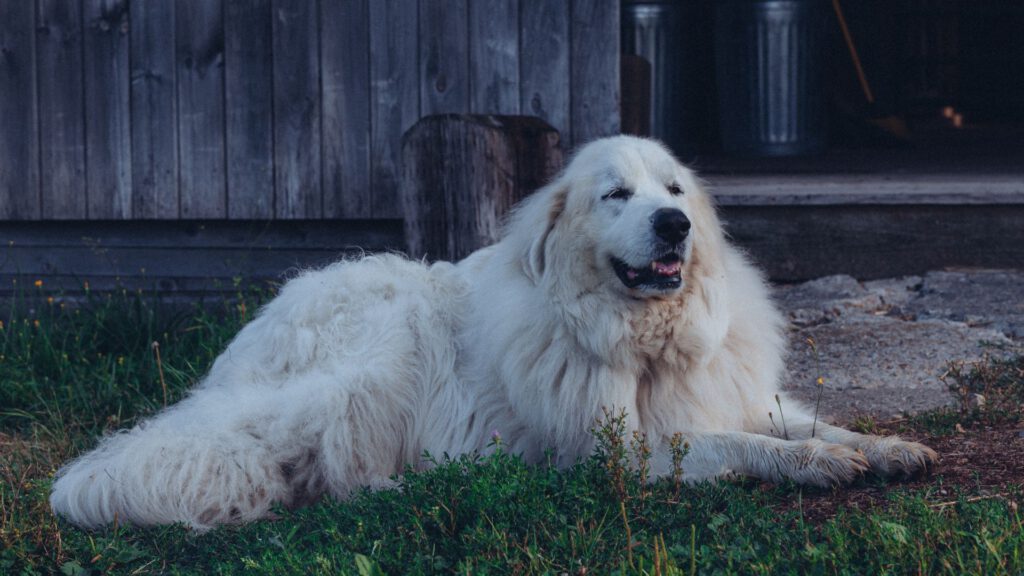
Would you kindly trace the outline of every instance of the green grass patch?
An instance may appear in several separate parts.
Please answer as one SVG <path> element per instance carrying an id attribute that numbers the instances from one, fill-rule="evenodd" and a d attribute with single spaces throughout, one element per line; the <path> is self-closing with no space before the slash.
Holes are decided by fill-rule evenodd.
<path id="1" fill-rule="evenodd" d="M 806 513 L 805 500 L 829 498 L 831 493 L 748 481 L 687 486 L 668 478 L 653 484 L 646 482 L 644 468 L 626 465 L 632 458 L 644 463 L 645 439 L 625 436 L 617 415 L 609 415 L 598 430 L 599 448 L 592 457 L 567 470 L 526 465 L 516 456 L 500 451 L 490 457 L 437 458 L 435 469 L 403 475 L 395 489 L 361 492 L 344 502 L 326 501 L 299 511 L 278 510 L 279 519 L 197 534 L 176 526 L 151 529 L 116 527 L 100 532 L 82 532 L 51 517 L 46 500 L 54 469 L 65 459 L 91 446 L 97 433 L 127 425 L 182 396 L 267 295 L 243 290 L 226 303 L 210 307 L 169 307 L 156 295 L 135 293 L 93 294 L 73 306 L 39 289 L 3 308 L 0 353 L 0 573 L 5 574 L 683 574 L 1014 574 L 1024 572 L 1024 527 L 1017 508 L 1019 486 L 1004 487 L 997 498 L 935 482 L 912 488 L 896 485 L 881 502 L 862 508 L 842 507 L 833 516 L 812 518 Z M 966 385 L 995 398 L 994 381 L 1006 399 L 997 415 L 957 409 L 934 418 L 963 426 L 1015 422 L 1024 378 L 1008 369 L 1006 378 L 983 383 L 962 372 Z M 679 446 L 680 465 L 685 468 L 685 447 Z"/>

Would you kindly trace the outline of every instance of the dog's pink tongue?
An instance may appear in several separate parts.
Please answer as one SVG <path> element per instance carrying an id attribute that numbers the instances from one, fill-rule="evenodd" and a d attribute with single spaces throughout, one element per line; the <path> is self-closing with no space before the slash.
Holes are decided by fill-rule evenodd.
<path id="1" fill-rule="evenodd" d="M 654 271 L 659 275 L 668 276 L 672 276 L 676 275 L 680 272 L 681 266 L 679 261 L 677 261 L 666 263 L 655 261 L 653 264 Z"/>

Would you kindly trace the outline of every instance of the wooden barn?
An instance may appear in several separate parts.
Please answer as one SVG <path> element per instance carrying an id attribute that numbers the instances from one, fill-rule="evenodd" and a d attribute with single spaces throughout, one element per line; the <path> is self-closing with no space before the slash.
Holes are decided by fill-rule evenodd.
<path id="1" fill-rule="evenodd" d="M 403 169 L 410 153 L 438 153 L 443 169 L 457 170 L 430 137 L 411 138 L 408 133 L 425 117 L 461 123 L 460 139 L 484 138 L 474 130 L 491 131 L 522 149 L 544 152 L 533 164 L 511 164 L 524 172 L 503 195 L 519 196 L 553 170 L 577 144 L 624 130 L 659 134 L 658 95 L 665 96 L 663 64 L 680 54 L 647 55 L 641 37 L 669 24 L 719 51 L 691 48 L 690 83 L 710 106 L 692 117 L 727 117 L 735 103 L 723 97 L 723 16 L 712 39 L 709 15 L 685 1 L 545 0 L 0 0 L 0 286 L 37 277 L 72 291 L 87 281 L 96 288 L 122 285 L 189 293 L 229 286 L 238 278 L 273 278 L 359 250 L 407 249 L 409 200 L 402 201 L 403 184 L 426 194 L 459 194 L 459 190 L 425 190 L 403 180 L 423 174 Z M 723 153 L 712 135 L 700 151 L 682 154 L 705 173 L 724 210 L 731 234 L 783 281 L 841 272 L 867 278 L 954 265 L 1009 266 L 1024 263 L 1024 151 L 990 138 L 960 168 L 958 147 L 901 149 L 833 147 L 810 158 L 746 158 Z M 850 66 L 833 20 L 824 17 L 817 25 L 830 31 L 824 53 L 836 69 Z M 850 14 L 850 28 L 872 37 L 871 15 Z M 862 48 L 864 64 L 883 61 L 881 39 Z M 469 151 L 484 159 L 498 149 L 486 144 Z M 842 91 L 843 81 L 833 82 L 829 93 Z M 1014 126 L 1012 111 L 999 126 Z M 1023 133 L 1009 130 L 1011 143 Z"/>

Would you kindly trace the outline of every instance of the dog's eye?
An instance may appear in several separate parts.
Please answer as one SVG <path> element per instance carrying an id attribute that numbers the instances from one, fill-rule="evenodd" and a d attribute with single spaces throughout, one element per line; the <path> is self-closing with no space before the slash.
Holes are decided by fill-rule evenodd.
<path id="1" fill-rule="evenodd" d="M 677 184 L 672 184 L 668 186 L 668 191 L 674 196 L 680 196 L 684 194 L 683 189 Z"/>
<path id="2" fill-rule="evenodd" d="M 627 200 L 634 194 L 629 189 L 617 187 L 605 194 L 602 198 L 604 200 L 612 199 L 617 200 Z"/>

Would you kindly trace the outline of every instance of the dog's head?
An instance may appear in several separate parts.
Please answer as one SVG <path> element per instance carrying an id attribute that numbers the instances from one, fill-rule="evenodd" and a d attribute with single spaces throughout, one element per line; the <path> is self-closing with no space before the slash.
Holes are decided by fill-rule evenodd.
<path id="1" fill-rule="evenodd" d="M 531 202 L 535 217 L 545 219 L 545 230 L 532 242 L 527 273 L 538 278 L 557 265 L 563 274 L 571 269 L 576 283 L 586 290 L 610 291 L 633 298 L 667 297 L 683 290 L 701 245 L 712 241 L 720 231 L 709 201 L 692 172 L 682 165 L 661 145 L 654 141 L 626 136 L 619 136 L 595 141 L 580 149 L 560 177 Z M 563 261 L 567 257 L 576 261 Z"/>

